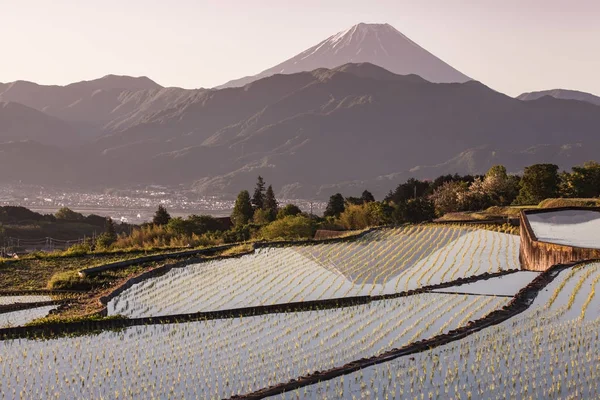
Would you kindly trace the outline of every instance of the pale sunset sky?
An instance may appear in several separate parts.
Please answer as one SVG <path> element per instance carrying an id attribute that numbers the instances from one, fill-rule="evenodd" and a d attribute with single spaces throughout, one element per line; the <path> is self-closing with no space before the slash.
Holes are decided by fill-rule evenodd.
<path id="1" fill-rule="evenodd" d="M 27 80 L 43 84 L 62 84 L 98 78 L 107 74 L 147 76 L 164 86 L 178 86 L 187 88 L 212 87 L 243 76 L 255 74 L 297 54 L 335 33 L 360 22 L 390 24 L 424 48 L 465 74 L 499 91 L 514 96 L 526 91 L 560 88 L 580 90 L 600 95 L 600 0 L 462 0 L 304 1 L 260 0 L 247 1 L 157 0 L 0 0 L 0 36 L 2 40 L 0 64 L 0 82 Z"/>

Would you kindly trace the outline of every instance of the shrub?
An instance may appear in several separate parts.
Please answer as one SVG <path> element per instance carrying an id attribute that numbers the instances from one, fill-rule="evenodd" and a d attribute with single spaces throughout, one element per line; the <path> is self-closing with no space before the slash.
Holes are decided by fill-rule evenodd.
<path id="1" fill-rule="evenodd" d="M 282 219 L 277 220 L 262 228 L 260 234 L 262 238 L 269 240 L 281 239 L 285 240 L 310 238 L 314 235 L 312 222 L 309 218 L 302 216 L 289 216 Z"/>
<path id="2" fill-rule="evenodd" d="M 67 249 L 63 254 L 63 255 L 72 256 L 80 256 L 85 255 L 91 252 L 92 251 L 91 246 L 87 243 L 80 243 L 72 246 Z"/>
<path id="3" fill-rule="evenodd" d="M 294 204 L 288 204 L 279 210 L 279 211 L 277 215 L 277 219 L 282 219 L 288 216 L 295 216 L 301 214 L 302 212 L 300 208 Z"/>

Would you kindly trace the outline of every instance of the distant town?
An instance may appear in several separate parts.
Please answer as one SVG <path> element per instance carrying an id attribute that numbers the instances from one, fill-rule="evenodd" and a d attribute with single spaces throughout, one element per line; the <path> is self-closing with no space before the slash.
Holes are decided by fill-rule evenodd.
<path id="1" fill-rule="evenodd" d="M 62 207 L 67 207 L 83 214 L 94 214 L 109 217 L 116 221 L 132 224 L 140 224 L 151 220 L 159 204 L 165 206 L 173 216 L 185 217 L 192 214 L 211 215 L 217 217 L 230 215 L 235 201 L 231 199 L 226 199 L 216 196 L 200 196 L 191 191 L 161 186 L 143 186 L 127 189 L 109 189 L 94 191 L 78 188 L 65 188 L 18 184 L 5 184 L 0 187 L 0 206 L 16 205 L 25 207 L 37 212 L 53 214 Z M 297 205 L 304 211 L 318 214 L 322 213 L 326 206 L 325 202 L 296 199 L 281 199 L 281 204 L 293 203 Z"/>

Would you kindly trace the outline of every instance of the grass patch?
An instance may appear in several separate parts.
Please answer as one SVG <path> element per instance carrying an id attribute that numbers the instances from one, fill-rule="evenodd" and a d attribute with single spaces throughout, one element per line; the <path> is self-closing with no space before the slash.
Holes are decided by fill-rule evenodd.
<path id="1" fill-rule="evenodd" d="M 93 285 L 89 278 L 80 276 L 77 270 L 72 270 L 70 271 L 64 271 L 55 273 L 49 280 L 47 284 L 47 289 L 52 290 L 88 290 L 92 289 Z"/>
<path id="2" fill-rule="evenodd" d="M 218 256 L 233 256 L 241 254 L 250 252 L 254 250 L 253 244 L 249 243 L 245 244 L 242 244 L 232 247 L 221 252 L 216 255 Z"/>
<path id="3" fill-rule="evenodd" d="M 41 326 L 58 323 L 74 323 L 92 321 L 102 321 L 121 320 L 126 318 L 119 315 L 113 316 L 101 316 L 97 314 L 93 314 L 93 315 L 66 317 L 60 318 L 54 315 L 51 315 L 47 317 L 38 319 L 28 323 L 24 325 L 27 326 L 33 327 L 37 326 Z"/>
<path id="4" fill-rule="evenodd" d="M 18 259 L 11 259 L 4 262 L 0 262 L 0 287 L 3 290 L 36 290 L 48 288 L 51 278 L 60 273 L 77 273 L 78 270 L 103 264 L 108 263 L 132 259 L 140 256 L 136 254 L 131 254 L 126 256 L 111 255 L 89 256 L 54 257 L 34 256 Z M 68 282 L 77 283 L 73 276 L 63 275 L 59 275 L 55 279 L 57 285 L 61 282 Z"/>
<path id="5" fill-rule="evenodd" d="M 596 198 L 553 198 L 544 200 L 537 206 L 540 208 L 546 208 L 569 207 L 600 207 L 600 199 Z"/>

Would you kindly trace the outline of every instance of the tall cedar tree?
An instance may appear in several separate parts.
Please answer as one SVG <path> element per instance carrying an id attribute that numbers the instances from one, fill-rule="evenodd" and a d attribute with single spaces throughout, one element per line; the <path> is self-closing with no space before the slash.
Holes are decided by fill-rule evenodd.
<path id="1" fill-rule="evenodd" d="M 269 185 L 266 192 L 264 203 L 264 209 L 268 212 L 270 221 L 274 221 L 276 219 L 278 211 L 278 203 L 275 196 L 273 189 L 271 185 Z"/>
<path id="2" fill-rule="evenodd" d="M 339 193 L 331 196 L 327 205 L 324 215 L 326 217 L 338 217 L 345 210 L 345 206 L 344 197 Z"/>
<path id="3" fill-rule="evenodd" d="M 238 195 L 231 217 L 232 222 L 236 227 L 241 227 L 245 225 L 252 219 L 253 215 L 253 210 L 251 202 L 249 192 L 246 190 L 242 190 Z"/>
<path id="4" fill-rule="evenodd" d="M 167 225 L 171 219 L 171 217 L 164 206 L 163 205 L 159 205 L 158 209 L 155 214 L 153 218 L 153 224 L 158 225 Z"/>
<path id="5" fill-rule="evenodd" d="M 263 209 L 265 204 L 265 183 L 262 177 L 258 176 L 257 182 L 254 193 L 252 198 L 251 203 L 254 208 L 254 210 Z"/>

